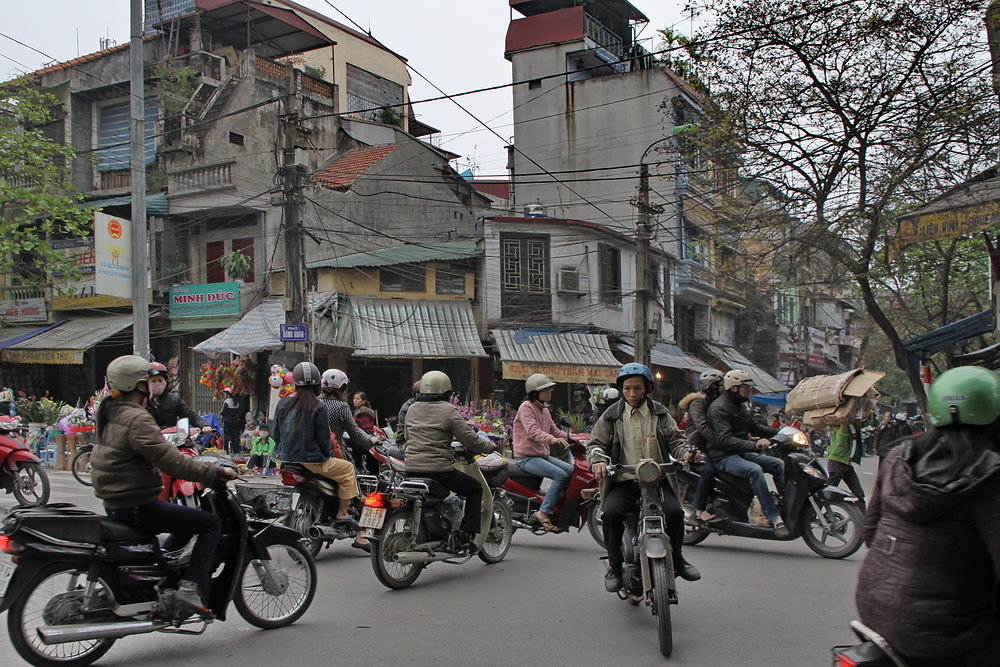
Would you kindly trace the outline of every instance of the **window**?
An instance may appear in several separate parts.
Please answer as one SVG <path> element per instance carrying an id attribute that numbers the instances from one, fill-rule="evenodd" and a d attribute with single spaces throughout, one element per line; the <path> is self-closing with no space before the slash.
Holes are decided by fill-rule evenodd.
<path id="1" fill-rule="evenodd" d="M 537 89 L 541 88 L 542 83 L 541 79 L 533 79 L 528 82 L 529 89 Z"/>
<path id="2" fill-rule="evenodd" d="M 229 143 L 241 146 L 245 146 L 245 136 L 242 134 L 234 132 L 229 132 Z"/>
<path id="3" fill-rule="evenodd" d="M 246 275 L 243 279 L 245 283 L 253 283 L 255 279 L 254 239 L 252 237 L 232 239 L 232 252 L 238 251 L 249 258 L 249 267 Z"/>
<path id="4" fill-rule="evenodd" d="M 501 307 L 503 319 L 522 321 L 543 322 L 551 321 L 551 300 L 549 273 L 549 237 L 545 235 L 525 235 L 501 234 Z"/>
<path id="5" fill-rule="evenodd" d="M 387 267 L 379 269 L 379 284 L 381 292 L 409 292 L 424 293 L 426 289 L 425 269 L 424 265 L 410 264 L 405 264 L 392 267 Z"/>
<path id="6" fill-rule="evenodd" d="M 214 241 L 206 243 L 206 283 L 226 282 L 225 272 L 221 262 L 221 258 L 225 253 L 225 241 Z"/>
<path id="7" fill-rule="evenodd" d="M 130 164 L 130 109 L 128 101 L 99 107 L 97 128 L 96 153 L 98 160 L 98 171 L 115 171 L 128 169 Z M 154 137 L 157 118 L 157 106 L 155 97 L 145 100 L 144 147 L 145 164 L 153 162 L 155 158 L 155 141 Z"/>
<path id="8" fill-rule="evenodd" d="M 436 271 L 436 294 L 443 295 L 465 295 L 465 282 L 466 270 L 462 268 L 451 265 L 442 264 L 437 266 Z"/>
<path id="9" fill-rule="evenodd" d="M 599 259 L 601 288 L 601 297 L 606 303 L 621 304 L 621 254 L 619 249 L 607 244 L 599 244 Z"/>

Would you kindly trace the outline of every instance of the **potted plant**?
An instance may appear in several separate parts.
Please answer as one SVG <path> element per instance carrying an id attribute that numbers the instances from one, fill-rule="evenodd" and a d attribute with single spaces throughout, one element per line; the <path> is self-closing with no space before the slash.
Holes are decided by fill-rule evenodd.
<path id="1" fill-rule="evenodd" d="M 220 258 L 220 263 L 228 276 L 233 280 L 240 281 L 244 281 L 252 270 L 252 257 L 239 250 L 235 250 Z"/>

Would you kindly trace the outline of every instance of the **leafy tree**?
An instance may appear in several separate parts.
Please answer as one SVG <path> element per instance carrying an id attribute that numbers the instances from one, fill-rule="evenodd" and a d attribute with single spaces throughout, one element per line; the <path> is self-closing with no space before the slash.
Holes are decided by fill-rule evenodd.
<path id="1" fill-rule="evenodd" d="M 742 146 L 744 176 L 771 184 L 782 196 L 783 209 L 768 220 L 756 210 L 746 219 L 743 231 L 764 241 L 793 261 L 810 262 L 819 253 L 830 258 L 843 276 L 855 282 L 867 312 L 888 339 L 895 354 L 905 355 L 890 305 L 917 290 L 936 324 L 952 317 L 956 309 L 945 305 L 939 289 L 936 307 L 931 288 L 949 284 L 939 272 L 934 282 L 923 278 L 925 259 L 939 249 L 926 249 L 923 256 L 891 253 L 898 216 L 991 165 L 996 159 L 998 109 L 991 84 L 983 18 L 986 2 L 969 0 L 708 0 L 703 5 L 716 16 L 706 33 L 685 42 L 691 71 L 709 94 L 705 125 L 690 138 L 699 152 L 709 155 Z M 906 373 L 915 397 L 922 401 L 925 394 L 916 368 Z M 946 275 L 953 276 L 956 266 L 951 264 Z"/>
<path id="2" fill-rule="evenodd" d="M 70 167 L 76 157 L 75 151 L 50 137 L 53 129 L 58 126 L 63 109 L 55 97 L 22 80 L 0 83 L 0 274 L 17 276 L 22 284 L 36 284 L 79 279 L 80 273 L 74 260 L 51 246 L 51 240 L 87 237 L 92 231 L 92 212 L 79 207 L 82 196 L 74 190 L 70 181 Z"/>

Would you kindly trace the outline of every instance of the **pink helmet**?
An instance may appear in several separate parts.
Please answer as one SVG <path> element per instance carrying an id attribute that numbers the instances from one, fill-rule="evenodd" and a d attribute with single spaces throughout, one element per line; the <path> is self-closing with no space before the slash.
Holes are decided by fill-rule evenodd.
<path id="1" fill-rule="evenodd" d="M 349 382 L 348 376 L 342 371 L 338 369 L 329 369 L 322 374 L 321 381 L 321 387 L 324 389 L 341 389 L 347 386 Z"/>

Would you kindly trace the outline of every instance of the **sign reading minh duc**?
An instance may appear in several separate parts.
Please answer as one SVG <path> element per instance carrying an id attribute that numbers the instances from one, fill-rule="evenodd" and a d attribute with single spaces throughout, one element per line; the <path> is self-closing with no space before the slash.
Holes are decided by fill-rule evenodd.
<path id="1" fill-rule="evenodd" d="M 235 282 L 228 282 L 179 286 L 171 287 L 169 295 L 169 315 L 171 319 L 179 318 L 225 316 L 240 315 L 239 283 Z"/>

